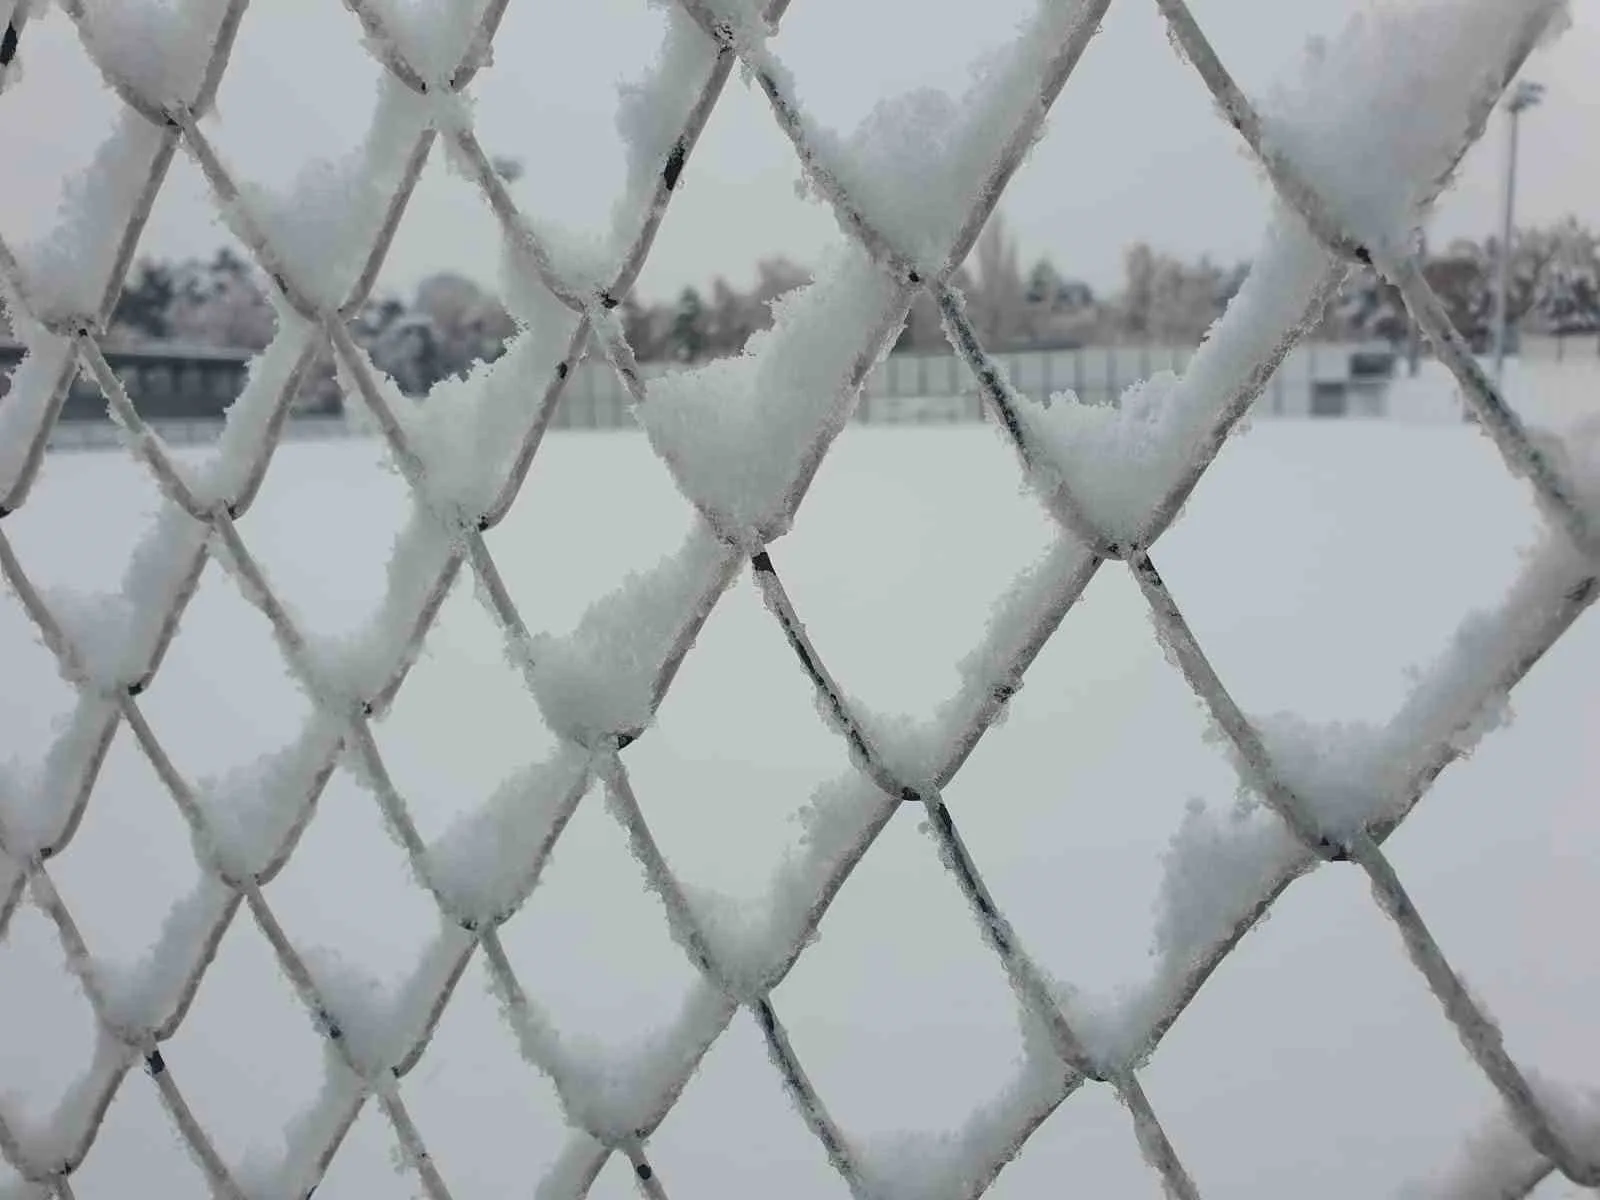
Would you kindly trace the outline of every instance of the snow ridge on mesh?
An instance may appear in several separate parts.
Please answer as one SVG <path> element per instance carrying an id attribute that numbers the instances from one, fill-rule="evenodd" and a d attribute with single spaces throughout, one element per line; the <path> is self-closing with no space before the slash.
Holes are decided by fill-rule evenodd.
<path id="1" fill-rule="evenodd" d="M 1293 80 L 1278 84 L 1263 100 L 1262 116 L 1269 147 L 1286 155 L 1347 230 L 1366 244 L 1400 249 L 1438 180 L 1452 169 L 1468 131 L 1472 101 L 1495 91 L 1529 28 L 1544 28 L 1551 37 L 1568 20 L 1568 0 L 1421 0 L 1417 3 L 1361 6 L 1336 37 L 1312 41 Z"/>
<path id="2" fill-rule="evenodd" d="M 1266 370 L 1308 323 L 1334 269 L 1331 257 L 1293 213 L 1280 210 L 1242 288 L 1206 336 L 1181 376 L 1165 370 L 1126 390 L 1115 405 L 1086 404 L 1069 390 L 1051 397 L 1045 405 L 1024 401 L 1017 406 L 1028 443 L 1038 453 L 1033 482 L 1047 497 L 1063 487 L 1081 507 L 1094 530 L 1112 542 L 1142 541 L 1160 504 L 1207 451 L 1219 418 L 1230 402 L 1267 384 Z"/>
<path id="3" fill-rule="evenodd" d="M 859 347 L 860 334 L 890 321 L 902 298 L 900 289 L 879 271 L 864 251 L 845 243 L 818 270 L 816 280 L 773 304 L 774 327 L 753 335 L 741 355 L 652 379 L 638 417 L 683 492 L 727 537 L 756 546 L 781 529 L 808 450 L 829 427 L 841 425 L 856 397 L 854 378 L 866 374 Z"/>

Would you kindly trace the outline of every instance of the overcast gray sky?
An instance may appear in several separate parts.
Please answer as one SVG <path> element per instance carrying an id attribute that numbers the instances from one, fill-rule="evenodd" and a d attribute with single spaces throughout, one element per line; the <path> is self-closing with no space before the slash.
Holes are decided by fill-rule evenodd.
<path id="1" fill-rule="evenodd" d="M 1177 60 L 1151 0 L 1119 0 L 1056 108 L 1046 134 L 1002 206 L 1028 257 L 1048 253 L 1062 270 L 1109 290 L 1118 284 L 1122 249 L 1137 239 L 1189 256 L 1248 257 L 1264 222 L 1268 193 L 1188 68 Z M 659 47 L 664 19 L 648 0 L 583 0 L 559 6 L 513 3 L 497 43 L 497 63 L 474 86 L 480 133 L 493 151 L 524 158 L 530 169 L 518 192 L 534 212 L 594 227 L 603 226 L 622 177 L 622 157 L 612 130 L 617 83 L 643 74 Z M 354 143 L 372 112 L 378 69 L 360 47 L 356 23 L 337 0 L 259 0 L 249 11 L 220 99 L 224 148 L 240 173 L 264 182 L 286 181 L 310 155 L 337 154 Z M 761 100 L 735 75 L 690 165 L 640 287 L 657 298 L 720 274 L 747 282 L 759 257 L 775 253 L 811 260 L 835 230 L 823 207 L 795 197 L 795 160 Z M 850 129 L 883 96 L 928 84 L 960 92 L 969 62 L 1008 37 L 1032 0 L 799 0 L 784 24 L 777 51 L 795 70 L 807 108 L 835 128 Z M 64 18 L 53 12 L 28 30 L 25 78 L 0 104 L 0 232 L 24 241 L 49 223 L 63 178 L 86 162 L 116 107 L 76 47 Z M 1569 212 L 1600 220 L 1600 159 L 1593 136 L 1600 116 L 1600 4 L 1578 2 L 1569 32 L 1531 61 L 1526 75 L 1547 85 L 1546 103 L 1523 122 L 1518 218 L 1544 222 Z M 436 155 L 405 222 L 382 282 L 406 290 L 426 273 L 450 267 L 492 281 L 498 245 L 488 214 Z M 1194 0 L 1194 8 L 1236 75 L 1253 92 L 1292 70 L 1310 34 L 1335 32 L 1360 0 Z M 180 158 L 146 235 L 144 251 L 164 255 L 207 253 L 228 236 L 215 220 L 197 171 Z M 1506 129 L 1500 120 L 1473 153 L 1431 227 L 1437 237 L 1487 233 L 1496 228 Z"/>

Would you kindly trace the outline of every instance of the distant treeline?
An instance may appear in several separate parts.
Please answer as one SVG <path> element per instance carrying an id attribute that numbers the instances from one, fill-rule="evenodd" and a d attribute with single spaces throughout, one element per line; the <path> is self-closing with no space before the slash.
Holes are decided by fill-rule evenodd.
<path id="1" fill-rule="evenodd" d="M 1126 249 L 1121 289 L 1104 297 L 1044 256 L 1022 271 L 1016 242 L 998 213 L 953 281 L 968 298 L 968 310 L 988 346 L 1009 350 L 1045 346 L 1197 343 L 1243 283 L 1250 265 L 1184 260 L 1141 243 Z M 499 356 L 517 325 L 493 294 L 461 275 L 443 273 L 424 279 L 408 298 L 389 292 L 369 301 L 352 321 L 355 337 L 404 392 L 421 396 L 437 382 Z M 225 248 L 207 261 L 139 261 L 113 310 L 111 337 L 123 345 L 157 340 L 259 351 L 272 338 L 276 320 L 254 267 Z M 757 263 L 755 285 L 745 292 L 718 277 L 705 291 L 688 286 L 671 302 L 649 302 L 631 294 L 620 306 L 625 331 L 639 360 L 692 363 L 740 352 L 753 332 L 770 325 L 772 301 L 811 280 L 809 270 L 780 256 Z M 1550 226 L 1520 230 L 1513 238 L 1507 308 L 1513 326 L 1532 334 L 1600 334 L 1600 240 L 1590 227 L 1570 216 Z M 1499 246 L 1490 240 L 1458 240 L 1425 255 L 1425 272 L 1464 337 L 1482 347 L 1490 336 Z M 1413 336 L 1405 311 L 1393 290 L 1368 269 L 1354 272 L 1315 332 L 1328 339 L 1378 339 L 1399 345 Z M 914 306 L 895 349 L 937 349 L 946 343 L 933 299 L 923 293 Z M 324 363 L 319 384 L 332 387 L 331 365 Z"/>

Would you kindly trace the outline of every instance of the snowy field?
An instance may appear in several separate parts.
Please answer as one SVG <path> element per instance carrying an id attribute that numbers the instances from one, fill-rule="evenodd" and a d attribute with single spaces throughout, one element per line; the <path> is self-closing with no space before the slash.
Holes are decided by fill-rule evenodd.
<path id="1" fill-rule="evenodd" d="M 1454 422 L 1263 422 L 1228 445 L 1154 558 L 1246 711 L 1383 720 L 1469 611 L 1497 603 L 1540 533 L 1533 507 L 1482 436 Z M 1280 1200 L 1381 1196 L 1443 1172 L 1496 1105 L 1353 868 L 1331 866 L 1294 885 L 1181 1016 L 1143 1075 L 1150 1098 L 1205 1195 Z M 1026 944 L 1055 976 L 1106 1002 L 1147 977 L 1165 850 L 1191 802 L 1226 811 L 1236 779 L 1185 684 L 1163 657 L 1132 579 L 1117 566 L 1102 572 L 1033 668 L 1012 706 L 947 792 L 973 855 Z M 1600 1081 L 1600 970 L 1590 928 L 1600 905 L 1599 623 L 1591 610 L 1514 695 L 1515 720 L 1449 771 L 1388 848 L 1445 951 L 1503 1023 L 1512 1054 L 1559 1081 Z M 956 685 L 955 669 L 1013 576 L 1051 545 L 1051 529 L 990 428 L 850 428 L 827 461 L 793 531 L 771 551 L 812 637 L 845 688 L 879 710 L 926 713 Z M 912 810 L 894 817 L 773 999 L 815 1086 L 853 1140 L 955 1128 L 1015 1078 L 1021 1037 L 1002 973 Z M 754 902 L 797 833 L 792 817 L 848 760 L 747 574 L 720 603 L 650 730 L 625 754 L 645 813 L 681 878 Z M 503 931 L 521 979 L 564 1036 L 636 1044 L 675 1015 L 695 977 L 598 793 L 585 798 L 528 905 Z M 689 512 L 640 434 L 552 433 L 511 516 L 488 540 L 531 628 L 567 630 L 593 598 L 679 544 Z M 553 743 L 470 589 L 459 585 L 377 738 L 427 837 Z M 164 1060 L 228 1160 L 277 1155 L 282 1128 L 319 1089 L 320 1047 L 261 935 L 241 913 Z M 521 1058 L 475 959 L 403 1094 L 444 1178 L 458 1197 L 528 1195 L 566 1140 L 553 1090 Z M 352 629 L 375 604 L 404 493 L 370 441 L 283 447 L 241 532 L 281 591 L 316 630 Z M 845 1195 L 784 1093 L 751 1017 L 739 1014 L 648 1147 L 669 1195 L 716 1200 Z M 247 762 L 293 737 L 306 710 L 258 616 L 213 566 L 142 706 L 182 772 L 198 779 Z M 267 891 L 290 935 L 395 985 L 419 955 L 436 920 L 365 790 L 340 770 L 291 863 Z M 184 825 L 125 730 L 113 746 L 82 830 L 51 871 L 95 956 L 131 964 L 197 874 Z M 48 587 L 111 589 L 159 498 L 122 454 L 52 457 L 33 499 L 5 525 L 23 565 Z M 93 1028 L 43 916 L 25 904 L 0 950 L 0 1081 L 9 1110 L 42 1114 L 89 1061 Z M 1160 1195 L 1110 1091 L 1091 1086 L 1060 1107 L 995 1183 L 995 1197 Z M 133 1073 L 74 1187 L 79 1198 L 206 1194 L 143 1073 Z M 8 592 L 0 592 L 0 761 L 33 762 L 70 697 Z M 414 1179 L 395 1175 L 390 1129 L 368 1104 L 317 1196 L 415 1195 Z M 592 1194 L 606 1200 L 636 1194 L 626 1162 L 613 1159 Z M 1547 1182 L 1540 1198 L 1576 1194 Z"/>

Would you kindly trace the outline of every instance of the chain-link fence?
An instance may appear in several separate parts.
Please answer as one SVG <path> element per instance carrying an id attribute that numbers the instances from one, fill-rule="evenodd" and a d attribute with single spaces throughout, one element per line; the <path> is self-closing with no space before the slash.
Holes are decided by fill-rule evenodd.
<path id="1" fill-rule="evenodd" d="M 603 269 L 548 238 L 517 209 L 460 100 L 486 65 L 509 0 L 345 1 L 386 75 L 373 133 L 313 206 L 272 201 L 238 183 L 207 124 L 248 0 L 114 6 L 59 0 L 125 113 L 66 238 L 32 254 L 0 244 L 0 281 L 28 353 L 0 410 L 0 517 L 26 504 L 62 401 L 80 368 L 100 385 L 130 451 L 159 484 L 166 508 L 135 560 L 116 620 L 38 588 L 0 521 L 0 570 L 78 694 L 73 715 L 30 773 L 0 776 L 0 937 L 26 904 L 48 918 L 95 1015 L 99 1038 L 89 1068 L 46 1121 L 0 1115 L 0 1151 L 28 1195 L 66 1196 L 129 1072 L 147 1070 L 173 1125 L 217 1196 L 312 1194 L 367 1105 L 382 1111 L 426 1195 L 453 1194 L 407 1103 L 407 1085 L 472 958 L 485 963 L 524 1053 L 555 1085 L 571 1136 L 541 1195 L 583 1195 L 612 1155 L 625 1156 L 644 1195 L 670 1195 L 649 1141 L 736 1012 L 751 1013 L 797 1112 L 855 1195 L 980 1195 L 1052 1111 L 1081 1087 L 1107 1086 L 1127 1108 L 1140 1150 L 1170 1196 L 1199 1193 L 1139 1079 L 1142 1066 L 1224 957 L 1297 878 L 1330 861 L 1359 870 L 1473 1060 L 1503 1100 L 1503 1120 L 1439 1178 L 1442 1195 L 1525 1196 L 1551 1174 L 1600 1185 L 1600 1129 L 1568 1096 L 1529 1077 L 1431 936 L 1382 846 L 1440 774 L 1600 591 L 1593 463 L 1524 429 L 1453 329 L 1402 235 L 1482 129 L 1507 81 L 1562 15 L 1549 0 L 1426 5 L 1360 22 L 1307 64 L 1302 85 L 1257 104 L 1242 94 L 1183 0 L 1157 0 L 1173 41 L 1275 185 L 1280 207 L 1250 280 L 1181 375 L 1158 375 L 1115 407 L 1023 398 L 986 351 L 950 281 L 1091 44 L 1112 0 L 1042 0 L 1010 52 L 993 65 L 914 170 L 817 129 L 770 41 L 788 0 L 673 0 L 664 54 L 628 144 L 630 174 Z M 1549 519 L 1550 538 L 1498 611 L 1476 624 L 1381 735 L 1342 746 L 1331 772 L 1298 754 L 1295 736 L 1241 712 L 1157 567 L 1154 547 L 1224 442 L 1354 261 L 1373 263 L 1399 290 L 1510 470 L 1527 481 Z M 1154 984 L 1111 1016 L 1083 1012 L 1039 967 L 998 907 L 941 794 L 1016 691 L 1029 667 L 1101 568 L 1129 570 L 1165 648 L 1228 742 L 1241 778 L 1277 819 L 1235 847 L 1194 846 L 1192 869 L 1236 880 L 1169 945 Z M 925 288 L 1060 533 L 1055 551 L 1015 588 L 965 666 L 966 689 L 913 730 L 885 727 L 850 700 L 796 611 L 774 552 L 870 373 Z M 1036 1033 L 1025 1086 L 974 1117 L 909 1178 L 847 1137 L 807 1075 L 773 999 L 842 886 L 901 804 L 917 806 Z M 786 864 L 768 911 L 742 923 L 680 884 L 637 804 L 627 761 L 725 589 L 748 568 L 863 780 L 818 799 L 813 837 Z M 700 135 L 736 69 L 764 98 L 810 184 L 846 230 L 832 262 L 740 360 L 646 381 L 613 313 L 638 274 Z M 567 639 L 536 637 L 511 597 L 484 536 L 511 508 L 574 368 L 589 354 L 608 361 L 698 520 L 684 547 L 594 606 Z M 197 164 L 232 228 L 273 282 L 281 323 L 209 458 L 180 461 L 141 416 L 107 363 L 99 337 L 157 193 L 179 153 Z M 505 952 L 499 929 L 527 901 L 576 808 L 593 786 L 622 826 L 701 981 L 670 1028 L 633 1063 L 601 1065 L 556 1037 Z M 360 636 L 332 646 L 301 626 L 241 533 L 305 370 L 330 349 L 349 400 L 369 415 L 415 500 L 379 609 Z M 452 406 L 411 404 L 372 367 L 346 325 L 372 286 L 425 160 L 447 154 L 479 191 L 513 249 L 523 334 Z M 560 744 L 440 839 L 425 840 L 374 739 L 451 587 L 466 573 Z M 291 1126 L 280 1162 L 248 1173 L 223 1158 L 185 1092 L 182 1065 L 163 1054 L 235 920 L 261 930 L 329 1053 L 326 1086 Z M 290 938 L 265 886 L 286 866 L 336 764 L 358 770 L 442 918 L 441 930 L 398 994 L 371 997 Z M 220 791 L 198 788 L 163 747 L 140 705 L 208 561 L 217 562 L 264 618 L 314 709 L 300 736 Z M 118 728 L 130 733 L 192 833 L 203 878 L 133 973 L 104 971 L 51 877 L 96 796 L 95 779 Z M 31 0 L 0 5 L 0 73 L 26 61 Z"/>

